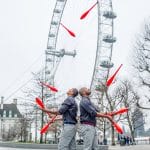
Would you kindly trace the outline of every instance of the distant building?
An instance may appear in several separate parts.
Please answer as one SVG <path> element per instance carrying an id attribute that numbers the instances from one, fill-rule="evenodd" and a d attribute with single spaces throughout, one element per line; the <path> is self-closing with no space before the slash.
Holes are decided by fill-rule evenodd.
<path id="1" fill-rule="evenodd" d="M 133 113 L 132 118 L 134 129 L 135 133 L 135 137 L 137 137 L 144 136 L 145 132 L 144 126 L 145 122 L 144 118 L 143 113 L 139 108 L 136 108 Z"/>
<path id="2" fill-rule="evenodd" d="M 3 99 L 5 98 L 1 97 L 0 110 L 0 140 L 14 140 L 12 139 L 17 138 L 16 135 L 17 137 L 21 129 L 20 128 L 20 121 L 22 117 L 22 116 L 17 107 L 17 99 L 15 99 L 14 98 L 13 103 L 9 104 L 4 104 L 3 101 L 4 103 Z"/>
<path id="3" fill-rule="evenodd" d="M 150 127 L 149 129 L 145 131 L 145 136 L 149 136 L 150 138 Z"/>

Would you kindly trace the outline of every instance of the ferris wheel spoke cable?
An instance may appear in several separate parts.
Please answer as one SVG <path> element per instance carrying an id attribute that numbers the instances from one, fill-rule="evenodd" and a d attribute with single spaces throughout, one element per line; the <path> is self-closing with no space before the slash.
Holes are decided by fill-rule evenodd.
<path id="1" fill-rule="evenodd" d="M 5 88 L 0 94 L 1 96 L 4 92 L 5 94 L 5 91 L 8 91 L 11 87 L 15 86 L 13 85 L 17 83 L 15 82 L 18 81 L 23 78 L 23 75 L 24 77 L 27 72 L 28 74 L 30 69 L 31 71 L 31 69 L 40 59 L 43 54 L 43 53 L 39 55 L 41 56 L 39 56 L 34 60 L 36 61 L 32 61 L 34 62 L 23 72 L 13 81 L 12 80 L 12 84 L 11 82 L 10 85 Z M 29 80 L 30 80 L 30 79 L 29 78 Z M 28 81 L 27 80 L 27 82 L 28 82 Z M 14 92 L 13 91 L 13 93 L 14 93 Z"/>
<path id="2" fill-rule="evenodd" d="M 5 103 L 8 99 L 9 101 L 9 98 L 13 96 L 15 94 L 25 86 L 34 78 L 32 78 L 18 88 L 5 99 Z"/>

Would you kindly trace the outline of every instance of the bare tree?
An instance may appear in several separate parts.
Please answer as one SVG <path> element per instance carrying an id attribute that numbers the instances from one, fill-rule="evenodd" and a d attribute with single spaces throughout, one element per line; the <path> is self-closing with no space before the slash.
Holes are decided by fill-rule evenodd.
<path id="1" fill-rule="evenodd" d="M 116 89 L 117 85 L 118 85 L 117 80 L 115 84 L 116 87 L 111 90 L 111 91 L 107 89 L 106 93 L 107 103 L 108 101 L 107 109 L 109 113 L 109 111 L 111 112 L 115 111 L 122 107 L 122 105 L 124 98 L 122 94 L 120 93 L 119 92 L 117 87 Z M 115 119 L 116 122 L 120 122 L 125 120 L 127 118 L 123 115 L 117 115 L 119 116 L 114 116 L 113 119 Z M 112 141 L 112 145 L 115 145 L 115 133 L 114 126 L 111 126 L 111 131 L 112 137 L 111 135 Z"/>
<path id="2" fill-rule="evenodd" d="M 28 125 L 28 118 L 27 120 L 26 116 L 23 116 L 21 120 L 20 121 L 20 125 L 21 123 L 20 128 L 20 141 L 23 142 L 27 142 L 28 132 L 28 130 L 27 130 L 29 126 L 28 127 L 29 123 Z"/>
<path id="3" fill-rule="evenodd" d="M 137 105 L 138 107 L 144 109 L 150 109 L 150 101 L 149 97 L 150 93 L 150 19 L 145 23 L 143 32 L 137 36 L 136 42 L 135 43 L 134 50 L 132 56 L 133 60 L 132 64 L 135 69 L 135 70 L 138 75 L 137 81 L 138 79 L 140 82 L 140 86 L 144 86 L 142 87 L 147 88 L 147 93 L 144 93 L 145 99 L 147 99 L 147 100 L 149 107 L 147 106 L 141 106 L 138 98 Z"/>
<path id="4" fill-rule="evenodd" d="M 112 90 L 112 88 L 109 89 L 108 87 L 104 86 L 103 85 L 103 90 L 101 90 L 101 95 L 103 96 L 99 98 L 98 96 L 97 100 L 98 98 L 98 103 L 101 109 L 101 111 L 106 112 L 111 112 L 115 111 L 121 107 L 121 105 L 120 105 L 122 102 L 123 98 L 121 94 L 119 94 L 117 89 L 116 88 Z M 115 136 L 116 132 L 115 131 L 114 126 L 111 125 L 111 123 L 107 122 L 107 120 L 103 118 L 102 119 L 101 117 L 100 122 L 96 123 L 100 126 L 101 126 L 103 127 L 98 129 L 101 129 L 103 132 L 103 136 L 105 141 L 106 139 L 106 135 L 105 133 L 107 129 L 107 132 L 110 127 L 111 129 L 111 144 L 114 145 L 115 145 Z M 115 119 L 116 122 L 120 122 L 118 121 L 123 120 L 125 119 L 124 117 L 116 116 L 112 118 Z"/>
<path id="5" fill-rule="evenodd" d="M 126 114 L 127 125 L 129 126 L 130 131 L 133 142 L 135 142 L 135 132 L 136 128 L 138 128 L 143 125 L 143 122 L 137 126 L 135 126 L 135 125 L 139 118 L 139 113 L 138 113 L 136 104 L 138 97 L 137 93 L 134 91 L 133 86 L 129 80 L 126 80 L 122 81 L 120 85 L 117 88 L 117 90 L 119 95 L 122 95 L 122 101 L 121 105 L 129 108 L 129 110 Z M 121 122 L 126 124 L 126 121 L 122 120 L 124 121 Z"/>
<path id="6" fill-rule="evenodd" d="M 35 102 L 35 97 L 40 97 L 44 102 L 44 88 L 40 83 L 40 81 L 44 82 L 44 77 L 43 72 L 39 72 L 35 74 L 33 73 L 33 77 L 29 84 L 22 89 L 23 96 L 18 98 L 22 100 L 20 104 L 17 104 L 21 106 L 22 113 L 25 116 L 26 120 L 30 120 L 30 122 L 28 121 L 29 124 L 34 123 L 35 125 L 35 134 L 36 138 L 35 141 L 37 141 L 37 129 L 39 129 L 43 127 L 44 122 L 43 117 L 44 119 L 44 113 L 42 111 L 38 110 L 37 109 Z M 42 144 L 43 140 L 43 136 L 41 133 L 40 137 L 40 141 Z M 24 134 L 24 127 L 22 127 L 22 134 Z M 23 137 L 22 139 L 24 139 Z"/>

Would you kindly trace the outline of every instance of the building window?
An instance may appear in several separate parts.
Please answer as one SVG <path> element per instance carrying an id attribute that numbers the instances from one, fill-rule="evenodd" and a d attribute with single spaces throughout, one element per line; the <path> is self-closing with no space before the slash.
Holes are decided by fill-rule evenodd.
<path id="1" fill-rule="evenodd" d="M 6 110 L 4 110 L 3 113 L 3 117 L 6 117 Z"/>
<path id="2" fill-rule="evenodd" d="M 13 111 L 9 110 L 9 115 L 10 119 L 12 116 L 12 112 Z"/>
<path id="3" fill-rule="evenodd" d="M 14 117 L 17 118 L 17 114 L 14 114 Z"/>

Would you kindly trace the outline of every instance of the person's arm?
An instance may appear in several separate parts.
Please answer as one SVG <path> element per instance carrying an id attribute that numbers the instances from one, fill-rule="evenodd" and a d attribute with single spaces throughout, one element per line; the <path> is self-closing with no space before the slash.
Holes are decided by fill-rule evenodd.
<path id="1" fill-rule="evenodd" d="M 110 122 L 113 122 L 112 117 L 108 115 L 105 113 L 97 113 L 96 116 L 97 117 L 107 118 Z"/>
<path id="2" fill-rule="evenodd" d="M 60 115 L 59 111 L 57 110 L 53 111 L 55 110 L 51 110 L 46 108 L 40 108 L 42 111 L 56 115 Z"/>
<path id="3" fill-rule="evenodd" d="M 97 117 L 103 117 L 108 118 L 108 115 L 105 113 L 103 113 L 97 112 Z"/>
<path id="4" fill-rule="evenodd" d="M 56 115 L 61 115 L 66 112 L 69 108 L 69 107 L 71 104 L 69 98 L 67 98 L 62 104 L 59 110 L 52 110 L 45 108 L 40 108 L 42 111 Z"/>
<path id="5" fill-rule="evenodd" d="M 62 115 L 60 118 L 60 116 L 56 118 L 55 121 L 62 121 L 63 120 Z"/>
<path id="6" fill-rule="evenodd" d="M 109 119 L 111 122 L 112 118 L 112 117 L 108 115 L 106 114 L 108 113 L 103 113 L 97 112 L 97 111 L 93 105 L 91 105 L 93 104 L 85 100 L 83 101 L 82 101 L 81 105 L 92 117 L 96 116 L 97 117 L 101 117 Z"/>

